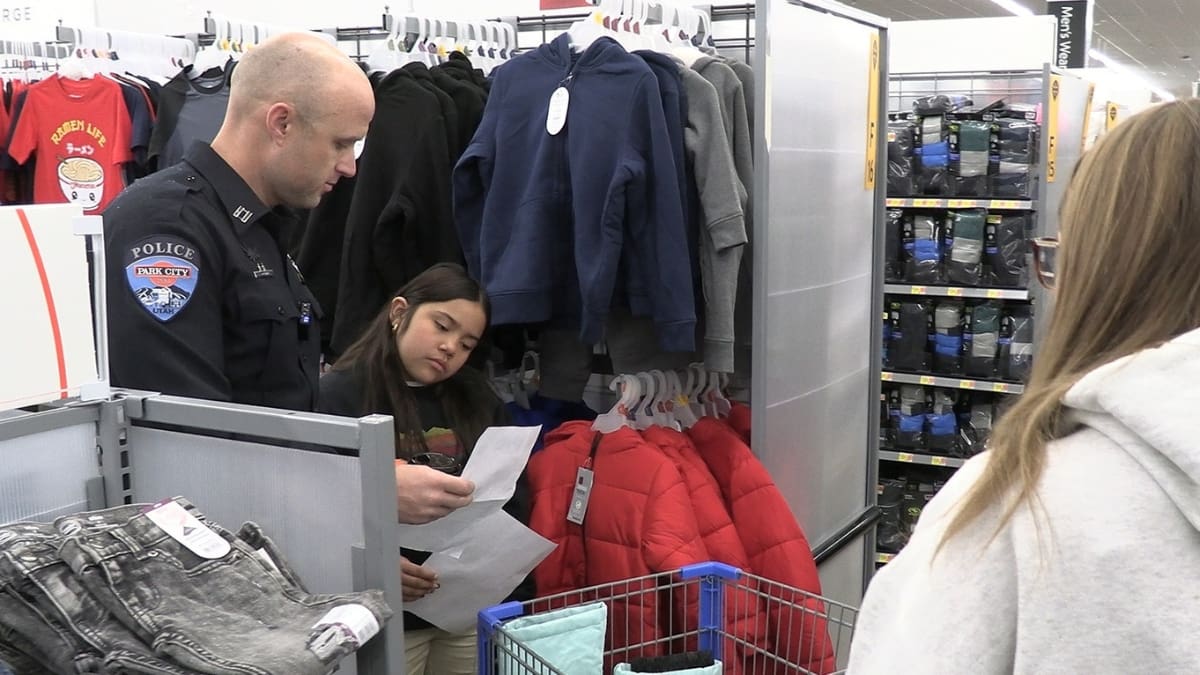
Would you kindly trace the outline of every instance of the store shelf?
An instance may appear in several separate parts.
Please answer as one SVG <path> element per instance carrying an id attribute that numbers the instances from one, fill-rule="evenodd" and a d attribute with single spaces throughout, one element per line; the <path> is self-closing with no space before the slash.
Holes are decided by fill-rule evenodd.
<path id="1" fill-rule="evenodd" d="M 956 468 L 963 466 L 965 460 L 957 458 L 909 453 L 879 450 L 879 460 L 934 466 Z"/>
<path id="2" fill-rule="evenodd" d="M 877 552 L 875 558 L 875 562 L 878 564 L 886 564 L 891 562 L 896 556 L 896 554 L 892 554 Z"/>
<path id="3" fill-rule="evenodd" d="M 918 198 L 886 198 L 886 204 L 888 208 L 913 208 L 946 209 L 979 208 L 997 211 L 1022 211 L 1035 209 L 1035 203 L 1031 200 L 970 199 L 932 198 Z"/>
<path id="4" fill-rule="evenodd" d="M 980 299 L 990 299 L 1028 301 L 1030 297 L 1029 291 L 1024 289 L 975 288 L 969 287 L 935 286 L 899 284 L 890 284 L 885 284 L 885 293 L 922 296 Z"/>
<path id="5" fill-rule="evenodd" d="M 888 372 L 884 371 L 882 375 L 882 381 L 903 384 L 911 384 L 1006 394 L 1022 394 L 1025 386 L 1015 383 L 1001 382 L 986 380 L 966 379 L 947 377 Z"/>

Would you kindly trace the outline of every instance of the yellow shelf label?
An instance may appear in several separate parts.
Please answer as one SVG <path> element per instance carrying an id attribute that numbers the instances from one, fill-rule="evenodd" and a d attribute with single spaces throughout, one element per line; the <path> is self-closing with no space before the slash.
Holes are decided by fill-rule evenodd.
<path id="1" fill-rule="evenodd" d="M 1048 108 L 1046 131 L 1048 137 L 1047 144 L 1046 182 L 1051 183 L 1057 182 L 1057 157 L 1059 146 L 1059 112 L 1062 84 L 1062 75 L 1050 75 L 1050 97 Z"/>
<path id="2" fill-rule="evenodd" d="M 888 372 L 884 372 L 882 375 L 882 380 L 886 382 L 890 382 L 894 381 L 894 375 Z"/>
<path id="3" fill-rule="evenodd" d="M 1001 383 L 996 383 L 992 385 L 992 391 L 995 393 L 1010 393 L 1010 385 Z"/>
<path id="4" fill-rule="evenodd" d="M 886 205 L 889 207 L 903 207 L 906 200 L 899 198 L 886 198 Z"/>
<path id="5" fill-rule="evenodd" d="M 913 199 L 913 206 L 917 208 L 935 208 L 939 206 L 939 200 L 935 199 Z"/>
<path id="6" fill-rule="evenodd" d="M 987 299 L 998 299 L 1002 297 L 1002 292 L 998 290 L 994 289 L 989 289 L 986 293 Z"/>
<path id="7" fill-rule="evenodd" d="M 964 294 L 964 289 L 962 288 L 952 287 L 948 289 L 947 294 L 950 297 L 962 297 Z"/>
<path id="8" fill-rule="evenodd" d="M 923 286 L 912 286 L 909 293 L 916 295 L 923 295 L 927 294 L 927 287 Z"/>
<path id="9" fill-rule="evenodd" d="M 948 208 L 965 208 L 970 206 L 971 204 L 970 200 L 955 199 L 948 202 Z"/>
<path id="10" fill-rule="evenodd" d="M 946 458 L 937 456 L 931 457 L 931 464 L 934 466 L 947 466 Z"/>
<path id="11" fill-rule="evenodd" d="M 907 453 L 898 453 L 898 461 L 908 463 L 914 463 L 914 455 Z"/>
<path id="12" fill-rule="evenodd" d="M 871 31 L 868 49 L 869 59 L 868 78 L 866 149 L 865 156 L 864 186 L 865 190 L 874 190 L 879 167 L 876 166 L 879 148 L 877 140 L 878 134 L 880 109 L 881 49 L 879 31 Z"/>
<path id="13" fill-rule="evenodd" d="M 919 380 L 920 385 L 928 386 L 934 384 L 935 378 L 931 376 L 921 376 Z"/>
<path id="14" fill-rule="evenodd" d="M 958 386 L 960 389 L 973 390 L 976 388 L 976 382 L 972 380 L 965 380 L 960 380 Z"/>

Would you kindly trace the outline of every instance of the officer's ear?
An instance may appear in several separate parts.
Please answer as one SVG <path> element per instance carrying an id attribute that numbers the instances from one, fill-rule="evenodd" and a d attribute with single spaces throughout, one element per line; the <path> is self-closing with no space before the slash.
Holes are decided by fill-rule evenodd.
<path id="1" fill-rule="evenodd" d="M 269 135 L 274 142 L 282 142 L 290 135 L 295 135 L 299 120 L 298 111 L 292 104 L 284 102 L 278 102 L 273 104 L 268 108 L 266 121 Z"/>

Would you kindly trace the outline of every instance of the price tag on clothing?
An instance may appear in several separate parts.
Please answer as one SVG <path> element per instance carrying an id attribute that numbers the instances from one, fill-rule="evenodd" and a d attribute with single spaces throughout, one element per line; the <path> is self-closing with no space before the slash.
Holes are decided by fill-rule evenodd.
<path id="1" fill-rule="evenodd" d="M 555 135 L 559 134 L 565 125 L 569 103 L 570 94 L 566 87 L 560 86 L 553 93 L 550 100 L 546 124 L 547 132 L 551 135 Z"/>
<path id="2" fill-rule="evenodd" d="M 594 477 L 593 471 L 587 468 L 581 467 L 577 473 L 577 480 L 575 485 L 571 503 L 567 516 L 567 520 L 578 525 L 582 525 L 586 514 Z"/>
<path id="3" fill-rule="evenodd" d="M 202 558 L 209 559 L 220 559 L 231 552 L 231 544 L 208 527 L 174 500 L 165 500 L 154 505 L 145 515 L 168 535 Z"/>
<path id="4" fill-rule="evenodd" d="M 380 625 L 374 614 L 363 605 L 352 603 L 335 607 L 323 616 L 313 627 L 314 632 L 333 628 L 340 632 L 345 637 L 352 641 L 357 648 L 364 645 L 380 631 Z"/>

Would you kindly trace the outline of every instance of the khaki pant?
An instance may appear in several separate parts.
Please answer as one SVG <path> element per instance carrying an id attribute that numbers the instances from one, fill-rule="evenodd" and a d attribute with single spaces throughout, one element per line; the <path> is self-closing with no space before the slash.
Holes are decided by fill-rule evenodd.
<path id="1" fill-rule="evenodd" d="M 477 653 L 476 633 L 474 629 L 464 633 L 452 633 L 436 628 L 430 628 L 405 632 L 405 639 L 407 671 L 408 675 L 476 675 Z"/>

